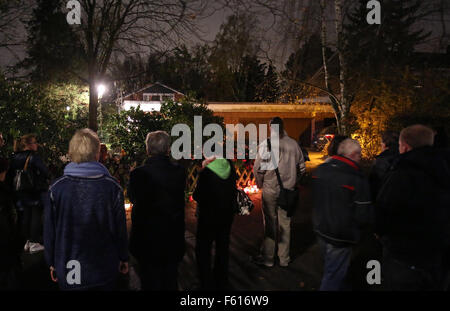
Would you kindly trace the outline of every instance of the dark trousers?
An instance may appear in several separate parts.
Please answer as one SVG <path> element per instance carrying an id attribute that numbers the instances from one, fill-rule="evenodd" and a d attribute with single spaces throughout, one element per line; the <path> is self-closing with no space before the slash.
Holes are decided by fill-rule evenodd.
<path id="1" fill-rule="evenodd" d="M 326 242 L 326 241 L 319 237 L 318 239 L 322 254 L 324 258 L 324 270 L 320 290 L 323 291 L 337 291 L 350 290 L 351 288 L 348 281 L 348 276 L 347 276 L 352 254 L 352 247 L 338 247 Z"/>
<path id="2" fill-rule="evenodd" d="M 30 242 L 38 243 L 42 243 L 42 222 L 43 208 L 41 204 L 30 205 L 23 203 L 19 203 L 18 218 L 18 222 L 20 230 L 22 237 L 25 241 L 30 239 Z"/>
<path id="3" fill-rule="evenodd" d="M 229 246 L 230 242 L 230 234 L 232 222 L 232 217 L 231 220 L 221 224 L 214 224 L 203 222 L 203 220 L 199 219 L 196 238 L 196 255 L 198 270 L 202 290 L 212 290 L 216 289 L 220 290 L 227 289 L 228 285 Z M 211 266 L 212 248 L 214 241 L 215 243 L 215 250 L 214 267 Z"/>
<path id="4" fill-rule="evenodd" d="M 383 257 L 382 268 L 383 282 L 382 280 L 383 289 L 390 291 L 418 291 L 443 290 L 444 272 L 441 262 L 437 261 L 428 265 L 427 268 L 415 266 L 401 261 L 395 258 L 385 250 L 383 250 Z"/>
<path id="5" fill-rule="evenodd" d="M 178 273 L 178 263 L 156 263 L 144 260 L 138 260 L 139 266 L 139 274 L 141 281 L 141 286 L 142 290 L 149 291 L 156 291 L 163 290 L 174 291 L 178 290 L 178 285 L 177 281 Z"/>

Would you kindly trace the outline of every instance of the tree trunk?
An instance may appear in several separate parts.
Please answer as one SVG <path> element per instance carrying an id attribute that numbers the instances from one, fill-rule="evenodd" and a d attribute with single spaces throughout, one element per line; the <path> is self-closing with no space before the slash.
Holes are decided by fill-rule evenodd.
<path id="1" fill-rule="evenodd" d="M 322 51 L 323 65 L 325 84 L 325 88 L 330 91 L 329 82 L 329 75 L 327 66 L 326 49 L 326 38 L 327 33 L 325 15 L 325 0 L 320 0 L 321 16 L 321 39 Z"/>
<path id="2" fill-rule="evenodd" d="M 326 40 L 327 36 L 327 32 L 325 14 L 325 7 L 326 5 L 325 0 L 320 0 L 321 26 L 321 42 L 322 50 L 323 66 L 325 83 L 325 87 L 328 92 L 332 93 L 329 83 L 329 75 L 327 63 L 327 59 L 326 52 L 327 44 Z M 339 105 L 333 97 L 329 95 L 329 97 L 333 107 L 338 130 L 340 127 L 341 121 L 341 117 L 339 107 Z"/>
<path id="3" fill-rule="evenodd" d="M 337 51 L 339 59 L 339 65 L 340 75 L 339 79 L 340 85 L 340 99 L 339 104 L 340 120 L 340 124 L 338 124 L 338 130 L 340 134 L 344 135 L 348 135 L 347 119 L 350 111 L 350 107 L 351 103 L 348 96 L 347 92 L 347 74 L 348 68 L 347 61 L 345 53 L 345 46 L 343 30 L 342 2 L 341 0 L 335 0 L 336 27 L 337 41 Z"/>
<path id="4" fill-rule="evenodd" d="M 97 120 L 98 98 L 97 88 L 95 80 L 96 79 L 90 78 L 89 81 L 89 128 L 94 131 L 97 132 L 98 128 Z"/>

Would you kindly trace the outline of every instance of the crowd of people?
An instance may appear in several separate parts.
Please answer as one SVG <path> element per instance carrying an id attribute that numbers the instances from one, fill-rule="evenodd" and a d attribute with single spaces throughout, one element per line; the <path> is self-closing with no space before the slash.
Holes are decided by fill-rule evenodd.
<path id="1" fill-rule="evenodd" d="M 170 159 L 170 136 L 164 131 L 149 132 L 145 141 L 148 158 L 142 166 L 130 169 L 127 194 L 133 206 L 130 237 L 127 232 L 123 186 L 103 164 L 107 158 L 97 134 L 87 128 L 76 132 L 69 143 L 68 154 L 70 161 L 65 167 L 63 175 L 50 183 L 48 170 L 37 152 L 38 144 L 36 135 L 25 135 L 15 142 L 12 159 L 0 158 L 0 224 L 2 253 L 0 257 L 0 289 L 20 289 L 21 252 L 44 252 L 50 277 L 63 290 L 114 290 L 120 274 L 128 274 L 130 254 L 137 260 L 142 290 L 177 290 L 178 267 L 185 254 L 185 201 L 186 173 L 184 168 Z M 379 242 L 383 287 L 388 290 L 448 290 L 450 237 L 450 187 L 449 154 L 446 146 L 435 146 L 435 131 L 423 125 L 414 125 L 403 129 L 400 133 L 387 132 L 382 135 L 382 152 L 376 159 L 367 177 L 361 167 L 361 147 L 358 141 L 345 136 L 336 136 L 328 148 L 329 158 L 315 170 L 312 177 L 313 201 L 313 225 L 324 261 L 320 291 L 352 290 L 348 275 L 354 249 L 368 234 Z M 251 258 L 253 263 L 268 268 L 275 266 L 288 267 L 291 262 L 290 251 L 292 207 L 298 205 L 297 183 L 305 170 L 305 159 L 298 143 L 287 135 L 281 118 L 276 117 L 271 120 L 271 138 L 260 144 L 253 169 L 257 185 L 262 191 L 262 206 L 264 235 L 259 254 Z M 229 290 L 228 271 L 230 234 L 237 207 L 236 172 L 232 161 L 214 157 L 204 159 L 193 197 L 197 204 L 197 228 L 195 253 L 201 290 Z M 278 158 L 274 156 L 271 139 L 277 137 Z M 278 160 L 274 169 L 265 169 L 265 164 Z M 0 148 L 5 144 L 0 133 Z M 215 256 L 212 263 L 213 244 Z"/>
<path id="2" fill-rule="evenodd" d="M 450 227 L 450 188 L 449 153 L 447 147 L 434 144 L 435 132 L 426 126 L 418 124 L 404 128 L 400 133 L 387 132 L 382 135 L 382 153 L 376 158 L 368 179 L 362 172 L 359 164 L 361 159 L 361 147 L 357 141 L 349 138 L 341 137 L 329 147 L 338 151 L 314 172 L 313 178 L 314 204 L 314 226 L 324 258 L 324 271 L 320 290 L 351 290 L 348 274 L 354 248 L 363 240 L 365 234 L 372 234 L 379 242 L 381 250 L 381 270 L 383 278 L 383 288 L 389 290 L 448 290 L 449 273 Z"/>

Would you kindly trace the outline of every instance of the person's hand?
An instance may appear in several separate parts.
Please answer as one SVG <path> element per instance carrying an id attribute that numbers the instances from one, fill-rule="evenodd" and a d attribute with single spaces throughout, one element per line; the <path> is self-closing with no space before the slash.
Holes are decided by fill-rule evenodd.
<path id="1" fill-rule="evenodd" d="M 129 269 L 128 264 L 128 262 L 120 262 L 119 269 L 120 273 L 124 274 L 124 275 L 128 273 Z"/>
<path id="2" fill-rule="evenodd" d="M 55 268 L 52 266 L 50 266 L 50 272 L 51 280 L 54 282 L 58 282 L 58 279 L 56 277 L 54 271 L 55 273 Z"/>
<path id="3" fill-rule="evenodd" d="M 204 168 L 210 163 L 216 159 L 216 158 L 214 155 L 213 157 L 207 158 L 202 162 L 202 168 Z"/>

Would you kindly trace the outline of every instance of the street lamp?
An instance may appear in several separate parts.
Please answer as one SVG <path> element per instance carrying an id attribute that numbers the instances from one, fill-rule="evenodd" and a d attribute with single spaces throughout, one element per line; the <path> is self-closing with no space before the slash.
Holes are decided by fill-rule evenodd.
<path id="1" fill-rule="evenodd" d="M 99 118 L 100 120 L 99 135 L 102 135 L 102 125 L 103 121 L 102 108 L 102 102 L 101 100 L 103 96 L 107 89 L 105 85 L 103 84 L 98 84 L 97 87 L 97 92 L 99 101 L 98 106 Z"/>
<path id="2" fill-rule="evenodd" d="M 102 97 L 106 91 L 106 86 L 104 84 L 100 84 L 96 86 L 98 87 L 97 88 L 98 98 L 102 98 Z"/>

